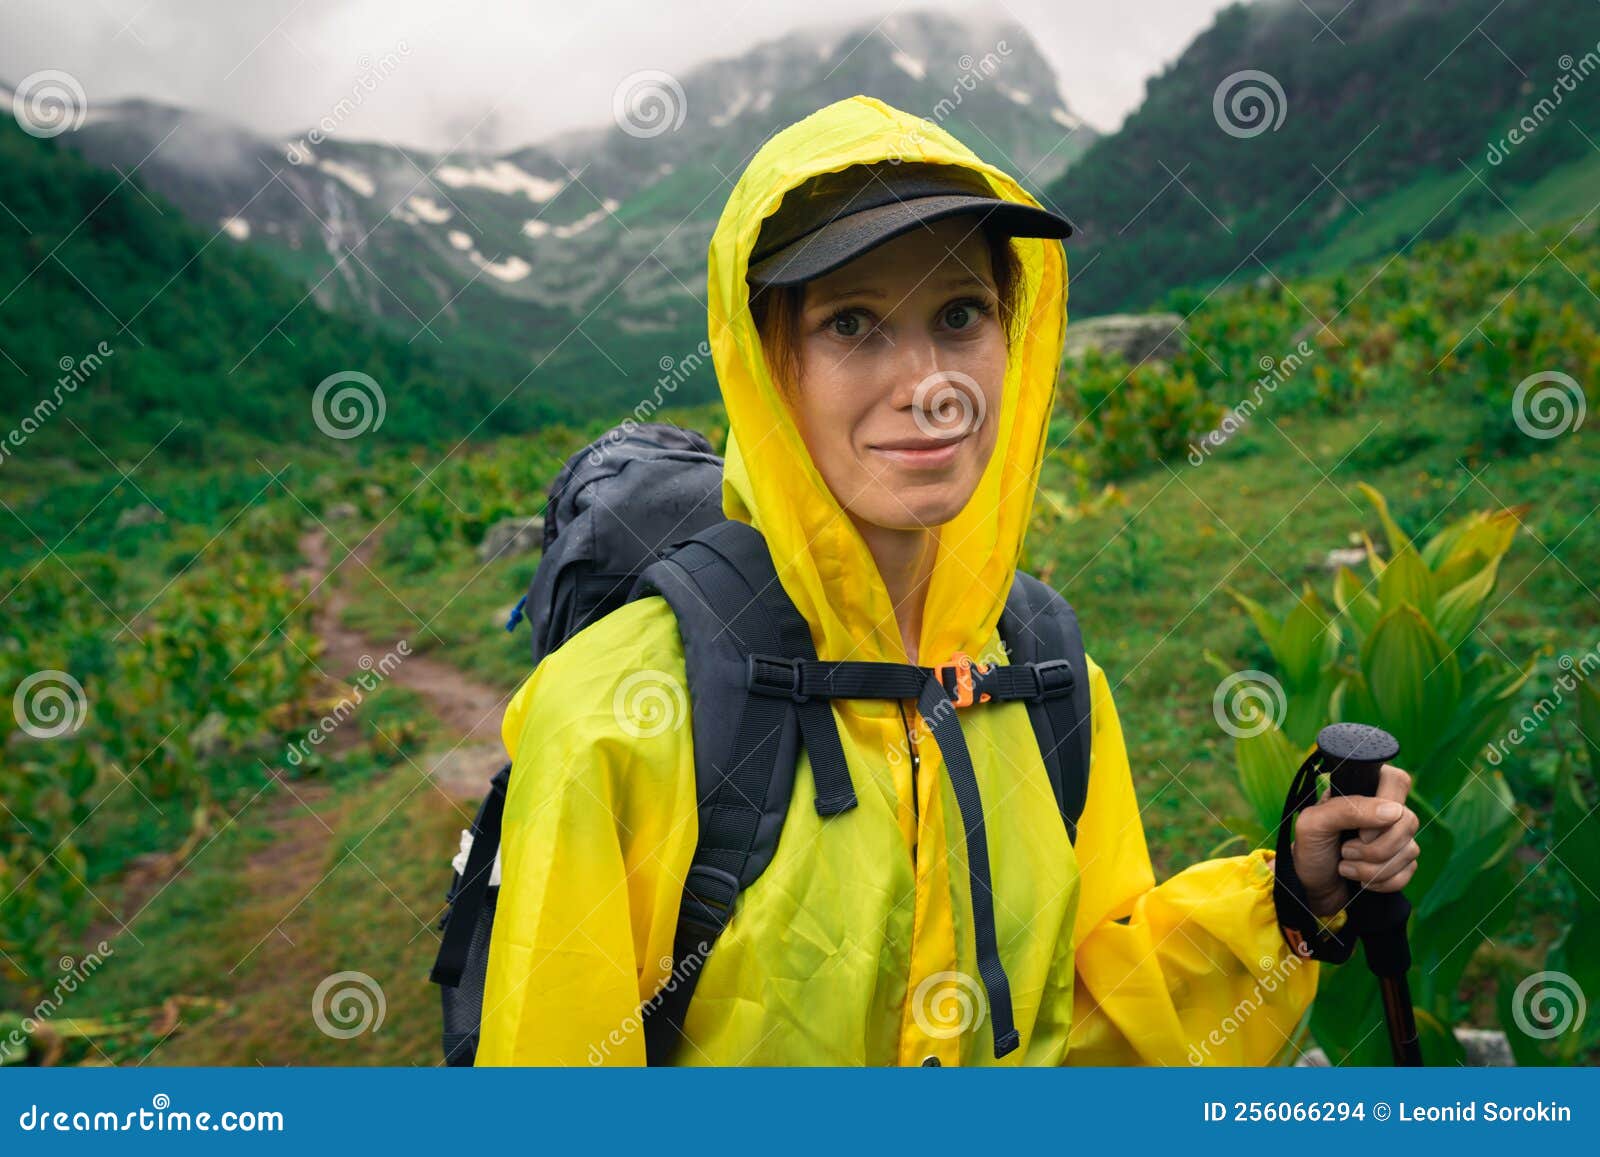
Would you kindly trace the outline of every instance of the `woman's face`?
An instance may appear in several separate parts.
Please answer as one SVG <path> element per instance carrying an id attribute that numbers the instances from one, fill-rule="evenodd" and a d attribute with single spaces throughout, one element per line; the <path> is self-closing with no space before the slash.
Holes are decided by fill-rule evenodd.
<path id="1" fill-rule="evenodd" d="M 842 507 L 855 518 L 879 527 L 901 529 L 938 526 L 958 514 L 972 495 L 994 449 L 1008 349 L 985 236 L 969 218 L 957 216 L 884 243 L 844 267 L 806 283 L 796 350 L 798 379 L 791 396 L 800 432 L 820 473 Z"/>

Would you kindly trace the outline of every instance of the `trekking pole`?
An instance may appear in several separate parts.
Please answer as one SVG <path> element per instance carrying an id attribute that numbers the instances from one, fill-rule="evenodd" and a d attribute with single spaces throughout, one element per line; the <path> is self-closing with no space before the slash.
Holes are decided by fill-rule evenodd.
<path id="1" fill-rule="evenodd" d="M 1411 907 L 1402 892 L 1377 892 L 1359 887 L 1346 908 L 1351 925 L 1362 942 L 1368 967 L 1379 980 L 1394 1065 L 1416 1067 L 1423 1064 L 1407 976 L 1411 961 L 1406 929 Z M 1376 727 L 1354 723 L 1337 723 L 1324 728 L 1317 736 L 1317 755 L 1322 769 L 1330 774 L 1330 796 L 1376 796 L 1382 765 L 1398 756 L 1399 744 L 1390 734 Z M 1341 841 L 1360 837 L 1354 829 L 1342 832 Z"/>

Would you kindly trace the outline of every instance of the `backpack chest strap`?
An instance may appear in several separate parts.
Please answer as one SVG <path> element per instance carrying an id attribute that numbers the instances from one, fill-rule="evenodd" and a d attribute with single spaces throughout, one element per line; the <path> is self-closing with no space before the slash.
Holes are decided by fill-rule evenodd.
<path id="1" fill-rule="evenodd" d="M 1063 660 L 983 666 L 960 654 L 952 664 L 930 667 L 885 662 L 804 660 L 764 654 L 751 654 L 747 659 L 746 684 L 751 693 L 805 703 L 814 699 L 918 699 L 930 679 L 940 686 L 958 708 L 986 701 L 1020 701 L 1039 702 L 1071 695 L 1076 681 L 1070 662 Z"/>

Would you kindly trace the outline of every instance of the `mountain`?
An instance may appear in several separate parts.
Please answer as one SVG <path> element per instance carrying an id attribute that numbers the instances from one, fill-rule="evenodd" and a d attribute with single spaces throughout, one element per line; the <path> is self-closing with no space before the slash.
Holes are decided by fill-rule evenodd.
<path id="1" fill-rule="evenodd" d="M 1590 212 L 1600 181 L 1600 82 L 1589 74 L 1599 69 L 1600 9 L 1592 0 L 1274 0 L 1226 8 L 1171 66 L 1149 81 L 1145 100 L 1118 132 L 1100 138 L 1047 193 L 1074 221 L 1072 303 L 1076 315 L 1150 306 L 1174 285 L 1209 289 L 1221 278 L 1279 275 L 1397 251 L 1417 239 L 1487 224 L 1519 230 L 1534 212 L 1547 220 Z"/>
<path id="2" fill-rule="evenodd" d="M 130 172 L 226 243 L 258 249 L 303 283 L 328 308 L 385 319 L 408 341 L 438 350 L 451 363 L 517 381 L 534 371 L 533 388 L 544 395 L 571 391 L 574 374 L 599 397 L 631 401 L 660 375 L 663 358 L 689 356 L 704 335 L 704 253 L 732 179 L 771 133 L 836 99 L 863 92 L 936 120 L 979 153 L 1042 189 L 1087 148 L 1096 134 L 1064 105 L 1052 70 L 1022 27 L 916 11 L 853 29 L 797 32 L 676 77 L 640 74 L 613 123 L 498 155 L 439 154 L 387 144 L 325 140 L 310 132 L 284 142 L 193 111 L 133 100 L 94 107 L 82 128 L 63 138 L 97 164 Z M 708 374 L 686 386 L 686 399 L 715 393 Z"/>
<path id="3" fill-rule="evenodd" d="M 371 406 L 369 426 L 384 444 L 528 430 L 558 417 L 555 405 L 523 396 L 504 406 L 509 384 L 443 370 L 432 352 L 395 336 L 374 319 L 354 320 L 325 312 L 308 299 L 305 289 L 259 251 L 221 242 L 186 222 L 174 206 L 113 172 L 90 164 L 54 140 L 34 139 L 9 118 L 0 118 L 0 400 L 14 425 L 0 452 L 0 468 L 35 455 L 71 455 L 101 469 L 106 455 L 136 462 L 159 445 L 161 457 L 248 462 L 266 440 L 288 444 L 311 441 L 328 448 L 355 424 L 339 417 L 344 406 Z M 342 373 L 342 383 L 367 389 L 367 399 L 337 400 L 337 381 L 317 404 L 318 385 Z"/>

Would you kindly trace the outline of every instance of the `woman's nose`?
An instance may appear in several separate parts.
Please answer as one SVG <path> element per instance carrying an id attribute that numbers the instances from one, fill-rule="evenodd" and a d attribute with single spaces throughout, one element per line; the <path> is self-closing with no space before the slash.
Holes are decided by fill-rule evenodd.
<path id="1" fill-rule="evenodd" d="M 931 386 L 937 386 L 942 378 L 937 345 L 927 338 L 902 338 L 893 349 L 891 369 L 894 383 L 891 400 L 895 409 L 904 409 L 925 404 L 924 399 Z"/>

